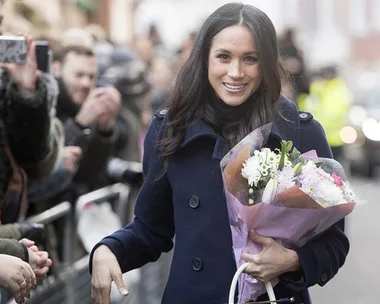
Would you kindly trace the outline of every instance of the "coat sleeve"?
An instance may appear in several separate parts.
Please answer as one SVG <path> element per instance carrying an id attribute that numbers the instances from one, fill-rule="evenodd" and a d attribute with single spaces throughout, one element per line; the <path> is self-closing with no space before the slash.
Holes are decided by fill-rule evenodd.
<path id="1" fill-rule="evenodd" d="M 120 265 L 123 272 L 140 267 L 146 263 L 155 261 L 160 257 L 161 253 L 170 251 L 173 246 L 174 226 L 172 195 L 172 190 L 165 173 L 163 175 L 163 162 L 158 152 L 158 143 L 162 130 L 161 125 L 163 125 L 160 118 L 154 117 L 147 132 L 144 143 L 144 150 L 143 167 L 145 179 L 136 201 L 135 212 L 135 217 L 132 223 L 120 230 L 105 238 L 94 247 L 90 256 L 90 272 L 92 265 L 92 257 L 95 249 L 101 245 L 107 245 L 115 255 Z"/>
<path id="2" fill-rule="evenodd" d="M 76 123 L 74 119 L 70 118 L 64 122 L 65 145 L 73 145 L 78 146 L 82 149 L 83 155 L 78 169 L 74 178 L 75 182 L 90 184 L 94 182 L 98 179 L 100 174 L 106 170 L 107 162 L 113 150 L 117 133 L 115 130 L 109 134 L 103 134 L 98 131 L 96 127 L 84 128 Z"/>
<path id="3" fill-rule="evenodd" d="M 349 249 L 349 241 L 347 237 L 344 233 L 344 219 L 334 225 L 322 234 L 308 242 L 302 247 L 295 250 L 299 258 L 301 267 L 301 271 L 286 273 L 281 276 L 280 280 L 291 289 L 298 291 L 307 288 L 316 284 L 322 286 L 332 279 L 345 262 Z M 314 149 L 315 149 L 319 157 L 332 158 L 331 150 L 327 142 L 324 130 L 320 124 L 314 120 L 304 123 L 301 122 L 301 131 L 302 153 Z"/>
<path id="4" fill-rule="evenodd" d="M 27 248 L 22 244 L 17 241 L 18 240 L 10 239 L 0 238 L 0 254 L 5 254 L 17 257 L 23 260 L 24 261 L 29 262 L 29 256 Z"/>
<path id="5" fill-rule="evenodd" d="M 37 88 L 35 96 L 26 99 L 18 89 L 10 82 L 7 88 L 7 108 L 6 129 L 12 131 L 8 133 L 8 139 L 11 150 L 18 164 L 24 168 L 31 179 L 38 179 L 48 176 L 53 169 L 57 159 L 59 150 L 59 144 L 61 139 L 60 126 L 59 122 L 54 120 L 56 99 L 58 94 L 58 86 L 54 78 L 46 74 L 42 74 L 37 81 Z"/>

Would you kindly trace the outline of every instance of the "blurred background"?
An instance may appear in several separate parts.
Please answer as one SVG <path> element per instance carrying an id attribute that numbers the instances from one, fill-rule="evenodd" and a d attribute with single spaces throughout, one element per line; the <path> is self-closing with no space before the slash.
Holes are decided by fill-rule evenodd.
<path id="1" fill-rule="evenodd" d="M 380 195 L 379 178 L 380 152 L 380 0 L 251 0 L 242 2 L 257 6 L 268 14 L 277 29 L 281 58 L 288 75 L 283 81 L 283 94 L 295 102 L 301 110 L 310 111 L 324 127 L 335 157 L 343 163 L 354 187 L 366 204 L 359 207 L 347 220 L 347 232 L 351 239 L 351 251 L 345 265 L 334 279 L 323 288 L 313 287 L 312 294 L 315 303 L 380 304 L 380 292 L 377 281 L 377 271 L 380 267 L 378 256 L 380 232 L 376 224 L 380 210 L 377 199 Z M 52 73 L 54 73 L 55 54 L 67 45 L 81 45 L 93 49 L 97 59 L 99 84 L 106 82 L 115 86 L 127 100 L 131 100 L 137 96 L 145 95 L 138 109 L 139 132 L 144 129 L 154 113 L 160 108 L 168 95 L 178 70 L 185 61 L 200 26 L 206 17 L 219 6 L 230 1 L 217 0 L 5 0 L 3 30 L 4 34 L 31 33 L 36 39 L 47 40 L 52 52 Z M 141 287 L 144 294 L 153 294 L 149 299 L 131 299 L 129 303 L 159 303 L 159 297 L 170 260 L 169 254 L 154 271 L 159 279 L 155 281 L 143 280 L 147 286 Z M 137 64 L 124 66 L 124 71 L 109 69 L 126 62 Z M 144 270 L 131 279 L 135 283 L 144 277 Z"/>

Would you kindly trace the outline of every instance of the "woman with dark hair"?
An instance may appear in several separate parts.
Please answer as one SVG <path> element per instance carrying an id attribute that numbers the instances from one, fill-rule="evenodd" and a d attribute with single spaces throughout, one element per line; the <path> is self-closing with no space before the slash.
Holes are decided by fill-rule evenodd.
<path id="1" fill-rule="evenodd" d="M 90 262 L 92 273 L 92 297 L 96 303 L 109 303 L 110 283 L 114 281 L 123 295 L 127 293 L 120 274 L 158 259 L 161 253 L 172 249 L 175 234 L 175 247 L 170 275 L 162 303 L 226 303 L 232 278 L 236 270 L 220 165 L 220 160 L 232 147 L 257 127 L 273 121 L 271 133 L 266 146 L 272 149 L 279 148 L 281 140 L 292 140 L 295 146 L 302 152 L 315 149 L 320 157 L 332 157 L 323 129 L 310 113 L 299 112 L 293 103 L 280 96 L 281 86 L 276 32 L 270 19 L 260 10 L 250 5 L 231 3 L 218 8 L 206 21 L 198 35 L 189 58 L 180 73 L 167 109 L 157 113 L 151 123 L 145 139 L 144 169 L 146 178 L 138 197 L 136 204 L 134 221 L 124 228 L 103 239 L 92 251 Z M 343 231 L 344 222 L 340 222 L 302 247 L 293 250 L 283 247 L 272 239 L 251 233 L 252 240 L 262 245 L 263 249 L 260 254 L 244 253 L 243 258 L 252 264 L 246 271 L 263 282 L 279 276 L 280 281 L 275 288 L 277 298 L 295 298 L 296 303 L 311 303 L 307 288 L 315 284 L 324 285 L 335 275 L 344 262 L 349 249 L 349 242 Z M 257 300 L 268 300 L 266 293 Z"/>

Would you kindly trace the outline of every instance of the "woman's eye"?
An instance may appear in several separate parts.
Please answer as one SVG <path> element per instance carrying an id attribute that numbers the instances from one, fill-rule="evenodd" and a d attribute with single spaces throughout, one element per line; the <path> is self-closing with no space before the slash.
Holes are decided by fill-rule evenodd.
<path id="1" fill-rule="evenodd" d="M 254 56 L 248 56 L 247 58 L 246 56 L 246 61 L 253 63 L 254 63 L 258 62 L 258 58 Z"/>
<path id="2" fill-rule="evenodd" d="M 222 60 L 228 60 L 229 58 L 229 56 L 225 54 L 220 54 L 216 57 Z"/>

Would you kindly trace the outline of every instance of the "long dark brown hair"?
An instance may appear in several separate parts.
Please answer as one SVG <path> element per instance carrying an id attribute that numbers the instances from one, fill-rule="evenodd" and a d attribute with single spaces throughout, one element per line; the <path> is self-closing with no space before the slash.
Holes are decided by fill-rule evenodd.
<path id="1" fill-rule="evenodd" d="M 231 148 L 256 127 L 273 121 L 279 110 L 281 83 L 279 56 L 276 33 L 275 29 L 271 21 L 265 13 L 253 6 L 239 3 L 231 3 L 222 6 L 209 16 L 198 34 L 189 58 L 180 71 L 172 94 L 167 105 L 168 110 L 167 117 L 166 132 L 160 143 L 162 157 L 166 160 L 179 149 L 184 139 L 188 125 L 197 119 L 213 125 L 217 119 L 216 114 L 208 102 L 209 97 L 213 90 L 208 80 L 208 59 L 213 37 L 226 27 L 237 25 L 244 25 L 250 30 L 257 45 L 258 56 L 262 77 L 261 84 L 257 90 L 247 101 L 249 108 L 240 120 L 224 127 L 224 136 Z"/>

